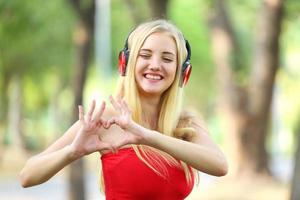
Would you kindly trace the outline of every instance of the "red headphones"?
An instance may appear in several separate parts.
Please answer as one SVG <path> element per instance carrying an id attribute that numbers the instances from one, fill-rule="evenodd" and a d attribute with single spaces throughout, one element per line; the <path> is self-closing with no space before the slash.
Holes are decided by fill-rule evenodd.
<path id="1" fill-rule="evenodd" d="M 188 41 L 186 40 L 185 39 L 185 44 L 187 51 L 187 56 L 185 60 L 182 65 L 182 69 L 180 81 L 180 87 L 185 86 L 187 83 L 191 74 L 192 66 L 190 62 L 191 54 L 191 49 Z M 124 48 L 120 51 L 119 56 L 119 72 L 121 76 L 125 76 L 126 74 L 126 68 L 129 57 L 128 40 L 128 38 L 127 37 Z"/>

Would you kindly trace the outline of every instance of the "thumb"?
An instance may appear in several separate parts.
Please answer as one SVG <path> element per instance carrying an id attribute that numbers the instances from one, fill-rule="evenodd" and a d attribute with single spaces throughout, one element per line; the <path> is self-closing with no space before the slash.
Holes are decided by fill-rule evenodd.
<path id="1" fill-rule="evenodd" d="M 100 143 L 102 144 L 98 146 L 98 151 L 103 150 L 109 150 L 113 152 L 114 153 L 118 152 L 117 151 L 117 149 L 115 148 L 116 147 L 108 143 Z"/>
<path id="2" fill-rule="evenodd" d="M 127 139 L 124 139 L 120 140 L 121 141 L 115 143 L 114 146 L 117 150 L 118 149 L 125 145 L 130 144 L 128 140 Z"/>

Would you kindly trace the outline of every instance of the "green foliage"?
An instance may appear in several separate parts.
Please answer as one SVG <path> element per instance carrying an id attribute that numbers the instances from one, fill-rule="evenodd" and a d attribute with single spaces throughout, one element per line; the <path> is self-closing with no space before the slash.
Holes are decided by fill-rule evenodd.
<path id="1" fill-rule="evenodd" d="M 68 71 L 67 67 L 71 65 L 72 45 L 72 37 L 70 37 L 74 22 L 74 18 L 64 1 L 55 0 L 46 2 L 38 0 L 28 1 L 21 1 L 14 0 L 10 1 L 0 1 L 0 43 L 1 61 L 0 66 L 1 70 L 12 70 L 12 74 L 18 71 L 22 74 L 26 74 L 42 83 L 43 77 L 47 75 L 47 71 L 52 68 L 56 68 L 59 73 L 64 74 L 63 71 Z"/>
<path id="2" fill-rule="evenodd" d="M 45 112 L 49 107 L 51 96 L 53 96 L 53 90 L 58 88 L 48 77 L 54 76 L 60 79 L 61 88 L 65 87 L 66 83 L 70 81 L 70 68 L 73 52 L 73 48 L 72 33 L 75 19 L 67 2 L 58 0 L 46 1 L 35 0 L 29 1 L 22 1 L 14 0 L 8 1 L 0 0 L 0 88 L 6 88 L 10 80 L 18 73 L 21 77 L 22 85 L 22 103 L 24 115 L 24 129 L 25 134 L 29 133 L 28 138 L 37 132 L 44 133 L 43 128 L 32 132 L 28 128 L 28 123 L 29 119 L 35 119 L 37 124 L 45 116 Z M 7 101 L 5 92 L 1 98 L 1 106 L 8 105 L 3 101 Z M 1 113 L 1 116 L 7 116 L 7 113 Z M 4 132 L 5 126 L 0 132 Z M 6 78 L 8 83 L 3 82 Z"/>
<path id="3" fill-rule="evenodd" d="M 284 5 L 285 11 L 284 10 L 285 18 L 288 20 L 295 21 L 295 19 L 298 19 L 299 19 L 300 15 L 300 1 L 296 0 L 286 0 Z M 298 24 L 299 24 L 299 20 L 298 20 Z"/>
<path id="4" fill-rule="evenodd" d="M 200 110 L 205 115 L 209 115 L 209 109 L 211 102 L 214 102 L 213 98 L 214 98 L 216 86 L 214 83 L 215 77 L 214 75 L 215 69 L 211 56 L 210 42 L 210 38 L 208 26 L 208 19 L 206 13 L 208 13 L 208 7 L 200 2 L 196 0 L 182 1 L 176 0 L 170 1 L 169 14 L 170 18 L 182 31 L 186 38 L 189 42 L 191 46 L 192 51 L 191 56 L 191 62 L 193 66 L 191 77 L 189 83 L 185 88 L 186 94 L 186 99 L 187 103 Z"/>
<path id="5" fill-rule="evenodd" d="M 66 6 L 60 1 L 47 1 L 45 2 L 37 0 L 29 1 L 21 1 L 13 0 L 11 1 L 1 1 L 0 5 L 1 11 L 0 17 L 1 21 L 0 26 L 0 31 L 2 62 L 1 68 L 9 68 L 31 74 L 33 75 L 43 71 L 40 65 L 48 65 L 52 66 L 63 61 L 65 65 L 70 63 L 69 59 L 66 59 L 66 54 L 70 49 L 72 43 L 69 36 L 65 37 L 70 34 L 73 21 L 70 17 L 70 12 L 63 11 L 60 7 Z M 70 20 L 66 20 L 62 23 L 61 19 L 68 16 Z"/>

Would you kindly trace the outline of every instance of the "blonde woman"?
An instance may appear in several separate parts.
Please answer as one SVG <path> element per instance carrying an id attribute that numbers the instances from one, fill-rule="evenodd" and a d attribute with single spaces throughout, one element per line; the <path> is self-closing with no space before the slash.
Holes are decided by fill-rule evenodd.
<path id="1" fill-rule="evenodd" d="M 224 176 L 227 172 L 227 162 L 222 152 L 209 136 L 207 132 L 201 125 L 196 117 L 182 110 L 182 91 L 188 80 L 191 69 L 190 60 L 191 52 L 189 44 L 184 38 L 182 33 L 171 23 L 165 20 L 156 20 L 141 24 L 131 32 L 119 57 L 119 70 L 121 74 L 116 96 L 110 96 L 111 109 L 106 107 L 103 101 L 99 109 L 95 109 L 97 103 L 93 101 L 87 113 L 84 115 L 82 106 L 79 106 L 79 120 L 70 127 L 63 136 L 41 153 L 29 159 L 19 175 L 23 187 L 27 187 L 40 184 L 46 181 L 71 162 L 94 152 L 101 152 L 102 170 L 106 199 L 129 200 L 145 199 L 158 200 L 182 200 L 190 194 L 195 181 L 195 171 L 199 171 L 216 176 Z"/>

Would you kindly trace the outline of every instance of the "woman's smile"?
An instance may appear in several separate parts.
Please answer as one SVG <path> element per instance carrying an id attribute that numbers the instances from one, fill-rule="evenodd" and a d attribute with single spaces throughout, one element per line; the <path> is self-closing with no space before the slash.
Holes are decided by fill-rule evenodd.
<path id="1" fill-rule="evenodd" d="M 163 78 L 161 75 L 155 74 L 146 73 L 144 76 L 146 79 L 153 80 L 162 80 Z"/>

